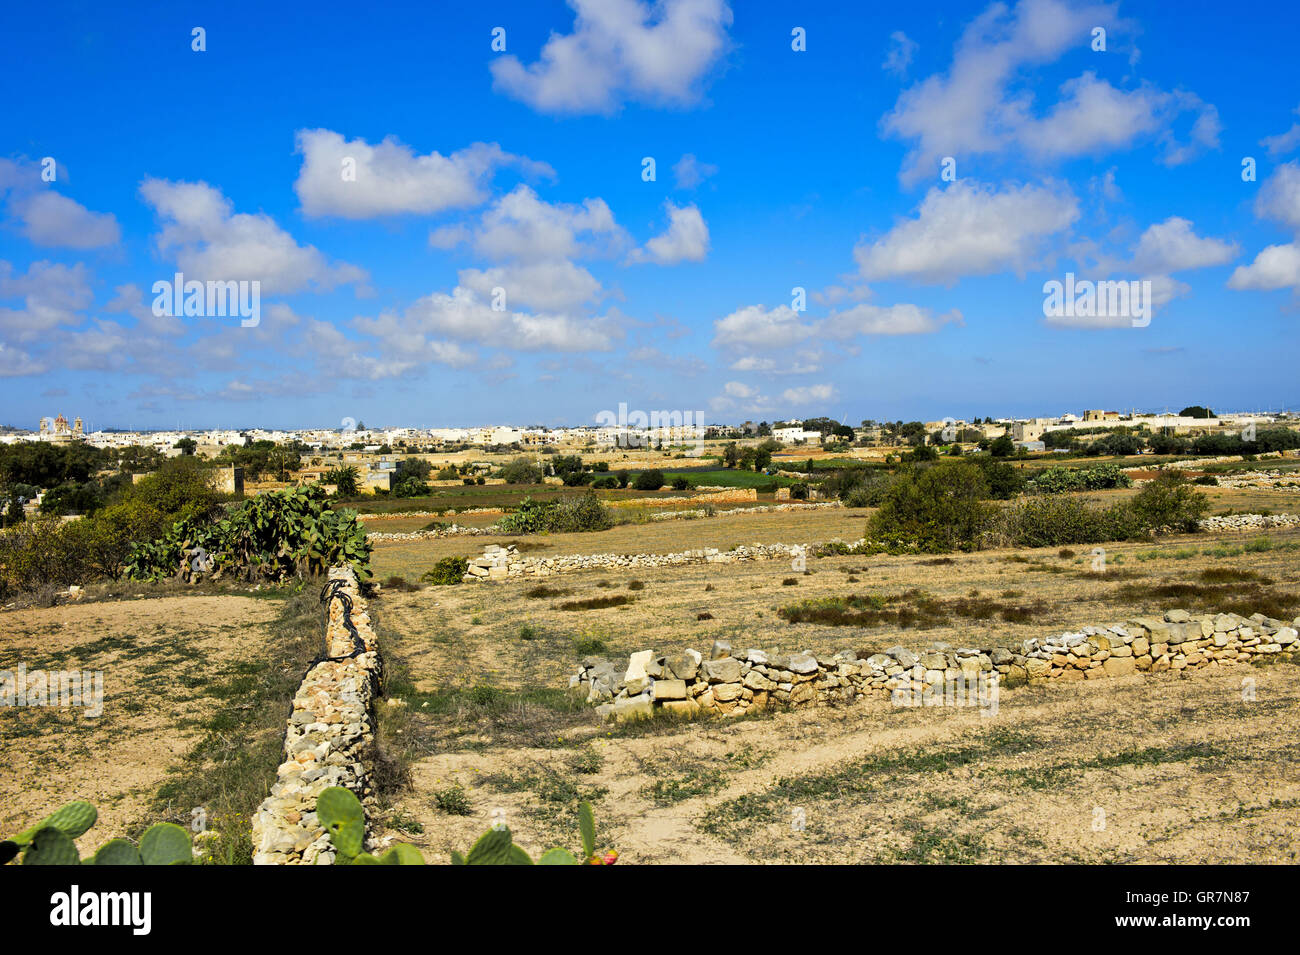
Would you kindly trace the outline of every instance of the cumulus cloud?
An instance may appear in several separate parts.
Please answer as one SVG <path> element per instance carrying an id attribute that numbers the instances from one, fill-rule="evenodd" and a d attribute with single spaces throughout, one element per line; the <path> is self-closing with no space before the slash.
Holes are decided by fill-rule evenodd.
<path id="1" fill-rule="evenodd" d="M 1259 144 L 1266 148 L 1270 156 L 1276 158 L 1287 154 L 1295 150 L 1300 144 L 1300 123 L 1293 123 L 1289 129 L 1282 133 L 1261 139 Z M 1300 107 L 1296 107 L 1295 113 L 1300 116 Z"/>
<path id="2" fill-rule="evenodd" d="M 1237 267 L 1229 278 L 1228 287 L 1237 290 L 1269 291 L 1289 287 L 1300 293 L 1300 161 L 1293 161 L 1279 167 L 1262 186 L 1256 199 L 1254 210 L 1257 217 L 1278 222 L 1292 230 L 1297 236 L 1291 243 L 1269 245 L 1258 254 L 1252 263 Z"/>
<path id="3" fill-rule="evenodd" d="M 782 392 L 782 398 L 788 404 L 798 406 L 829 401 L 834 399 L 836 395 L 836 389 L 830 384 L 823 383 L 796 387 L 787 389 Z"/>
<path id="4" fill-rule="evenodd" d="M 445 249 L 461 241 L 470 242 L 476 252 L 492 260 L 549 261 L 577 256 L 614 253 L 627 244 L 627 237 L 603 199 L 589 198 L 578 204 L 551 203 L 543 200 L 528 186 L 520 185 L 509 193 L 499 198 L 484 212 L 476 228 L 460 227 L 435 232 L 430 242 Z"/>
<path id="5" fill-rule="evenodd" d="M 786 348 L 807 340 L 816 332 L 813 327 L 801 321 L 797 312 L 785 305 L 770 308 L 760 305 L 745 306 L 716 321 L 713 347 L 726 347 L 747 349 L 773 349 Z"/>
<path id="6" fill-rule="evenodd" d="M 59 327 L 80 325 L 85 318 L 81 313 L 91 305 L 93 297 L 90 285 L 92 275 L 82 263 L 71 266 L 42 260 L 32 263 L 24 274 L 16 274 L 10 262 L 0 260 L 0 300 L 22 300 L 22 309 L 0 307 L 0 333 L 10 343 L 36 342 L 45 340 Z"/>
<path id="7" fill-rule="evenodd" d="M 696 188 L 708 178 L 716 174 L 718 170 L 717 166 L 699 161 L 694 154 L 687 153 L 673 166 L 676 188 L 684 190 L 691 190 Z"/>
<path id="8" fill-rule="evenodd" d="M 21 223 L 21 232 L 33 243 L 41 246 L 86 249 L 115 245 L 120 240 L 120 230 L 115 216 L 109 213 L 94 213 L 74 200 L 53 191 L 43 191 L 15 200 L 11 207 Z"/>
<path id="9" fill-rule="evenodd" d="M 666 232 L 647 241 L 645 247 L 634 251 L 631 261 L 670 265 L 685 261 L 700 262 L 706 258 L 709 247 L 709 232 L 702 215 L 694 204 L 680 207 L 668 200 L 664 205 L 670 221 Z"/>
<path id="10" fill-rule="evenodd" d="M 526 66 L 514 55 L 499 56 L 489 63 L 496 90 L 524 102 L 540 112 L 560 114 L 611 114 L 628 101 L 657 105 L 684 106 L 698 101 L 700 86 L 728 47 L 727 29 L 733 18 L 726 0 L 677 0 L 653 4 L 639 0 L 568 0 L 577 15 L 571 34 L 552 33 L 535 62 Z"/>
<path id="11" fill-rule="evenodd" d="M 863 277 L 869 280 L 905 278 L 928 284 L 951 284 L 963 276 L 984 275 L 1011 269 L 1022 274 L 1033 265 L 1046 238 L 1069 227 L 1079 216 L 1078 201 L 1068 187 L 1048 188 L 1029 185 L 998 190 L 960 179 L 944 190 L 934 186 L 924 198 L 916 218 L 903 221 L 874 242 L 861 242 L 853 251 Z"/>
<path id="12" fill-rule="evenodd" d="M 1184 91 L 1167 92 L 1147 84 L 1125 91 L 1088 71 L 1060 85 L 1056 102 L 1046 110 L 1035 111 L 1034 92 L 1024 80 L 1032 71 L 1057 61 L 1067 50 L 1082 47 L 1093 27 L 1104 27 L 1112 36 L 1131 31 L 1112 3 L 1070 3 L 1065 0 L 1021 0 L 1013 8 L 1003 3 L 992 4 L 967 26 L 957 44 L 947 73 L 932 75 L 903 91 L 892 110 L 881 119 L 881 133 L 911 144 L 900 176 L 909 185 L 936 174 L 941 157 L 1014 152 L 1042 159 L 1060 159 L 1129 147 L 1146 138 L 1163 144 L 1163 161 L 1170 165 L 1186 162 L 1201 150 L 1218 147 L 1219 121 L 1215 107 Z M 1183 113 L 1195 116 L 1186 138 L 1178 140 L 1171 127 Z"/>
<path id="13" fill-rule="evenodd" d="M 1226 264 L 1238 255 L 1238 248 L 1235 243 L 1207 237 L 1198 237 L 1193 230 L 1193 222 L 1174 215 L 1160 223 L 1151 225 L 1141 236 L 1134 254 L 1132 266 L 1138 272 L 1152 274 L 1165 274 Z"/>
<path id="14" fill-rule="evenodd" d="M 833 338 L 846 339 L 863 335 L 877 335 L 890 336 L 934 333 L 947 323 L 962 324 L 962 317 L 959 311 L 953 310 L 943 315 L 936 315 L 929 309 L 911 304 L 898 304 L 890 306 L 880 306 L 863 303 L 842 311 L 833 311 L 820 325 L 821 332 Z"/>
<path id="15" fill-rule="evenodd" d="M 96 213 L 74 200 L 55 191 L 53 186 L 41 180 L 41 166 L 33 162 L 0 159 L 0 195 L 8 194 L 8 211 L 16 222 L 21 233 L 34 244 L 45 247 L 88 249 L 114 245 L 120 240 L 120 229 L 116 219 L 111 213 Z"/>
<path id="16" fill-rule="evenodd" d="M 175 182 L 147 177 L 139 187 L 142 197 L 155 211 L 163 227 L 156 240 L 159 253 L 172 258 L 189 280 L 260 281 L 263 294 L 329 290 L 343 284 L 364 282 L 367 273 L 355 265 L 332 262 L 313 246 L 301 246 L 267 214 L 234 213 L 232 203 L 218 190 L 204 182 Z"/>
<path id="17" fill-rule="evenodd" d="M 358 318 L 353 324 L 356 329 L 379 339 L 396 354 L 413 347 L 425 349 L 435 340 L 468 342 L 511 350 L 576 352 L 609 350 L 623 331 L 614 315 L 586 318 L 558 313 L 493 310 L 490 300 L 481 299 L 473 290 L 458 286 L 449 293 L 436 293 L 420 298 L 398 315 L 386 313 L 375 319 Z"/>
<path id="18" fill-rule="evenodd" d="M 324 129 L 297 131 L 297 148 L 304 160 L 294 187 L 306 216 L 335 216 L 354 220 L 409 214 L 427 214 L 479 205 L 486 199 L 488 183 L 498 168 L 515 165 L 528 175 L 555 176 L 551 166 L 503 151 L 497 144 L 477 143 L 446 156 L 436 151 L 421 156 L 391 136 L 373 146 L 362 139 L 346 140 L 342 134 Z"/>
<path id="19" fill-rule="evenodd" d="M 458 272 L 458 284 L 476 294 L 480 299 L 490 302 L 497 288 L 504 290 L 506 305 L 511 308 L 522 306 L 547 310 L 571 310 L 598 301 L 602 294 L 602 287 L 590 272 L 568 260 L 523 263 L 482 269 L 468 269 Z"/>

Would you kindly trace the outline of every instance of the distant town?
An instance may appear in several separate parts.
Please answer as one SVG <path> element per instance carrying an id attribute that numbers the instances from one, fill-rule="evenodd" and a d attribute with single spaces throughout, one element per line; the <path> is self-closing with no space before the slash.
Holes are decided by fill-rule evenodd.
<path id="1" fill-rule="evenodd" d="M 769 438 L 788 446 L 842 442 L 861 447 L 894 445 L 917 434 L 925 435 L 921 443 L 975 442 L 1009 435 L 1016 446 L 1031 451 L 1045 450 L 1044 436 L 1054 432 L 1100 428 L 1125 428 L 1182 436 L 1238 432 L 1252 425 L 1300 423 L 1300 412 L 1217 412 L 1195 406 L 1174 414 L 1096 410 L 1029 418 L 947 418 L 932 421 L 892 422 L 867 419 L 855 425 L 824 418 L 718 424 L 692 424 L 679 412 L 652 412 L 645 427 L 631 425 L 610 426 L 522 427 L 510 425 L 435 428 L 369 427 L 362 421 L 340 428 L 164 430 L 135 431 L 112 429 L 85 431 L 80 416 L 70 423 L 63 415 L 42 419 L 34 431 L 10 427 L 0 429 L 0 445 L 36 440 L 58 443 L 83 442 L 97 448 L 150 447 L 170 456 L 192 442 L 200 448 L 217 449 L 262 441 L 278 444 L 298 443 L 313 451 L 397 449 L 417 454 L 477 447 L 487 449 L 563 447 L 666 447 L 691 441 Z"/>

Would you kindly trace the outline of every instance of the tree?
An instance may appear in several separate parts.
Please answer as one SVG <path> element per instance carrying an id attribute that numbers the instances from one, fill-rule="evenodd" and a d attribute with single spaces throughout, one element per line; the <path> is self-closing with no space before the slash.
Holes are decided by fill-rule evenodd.
<path id="1" fill-rule="evenodd" d="M 1204 406 L 1193 405 L 1182 409 L 1179 413 L 1179 417 L 1188 417 L 1201 419 L 1215 417 L 1214 412 L 1210 409 Z"/>
<path id="2" fill-rule="evenodd" d="M 193 438 L 185 437 L 177 441 L 173 447 L 180 450 L 183 455 L 190 456 L 195 454 L 197 447 L 197 443 Z"/>
<path id="3" fill-rule="evenodd" d="M 525 456 L 520 456 L 513 459 L 500 470 L 499 474 L 508 484 L 537 484 L 542 483 L 543 474 L 542 469 L 529 458 Z"/>
<path id="4" fill-rule="evenodd" d="M 1005 434 L 991 441 L 989 448 L 991 455 L 995 457 L 1008 457 L 1014 455 L 1016 449 L 1012 438 Z"/>
<path id="5" fill-rule="evenodd" d="M 634 489 L 644 491 L 658 491 L 664 484 L 664 477 L 662 471 L 658 469 L 649 469 L 638 473 L 633 484 Z"/>
<path id="6" fill-rule="evenodd" d="M 348 497 L 355 496 L 359 491 L 358 470 L 352 466 L 333 468 L 324 475 L 324 483 L 334 484 L 336 488 L 336 495 L 340 497 Z"/>
<path id="7" fill-rule="evenodd" d="M 900 541 L 912 544 L 924 551 L 937 551 L 974 548 L 988 522 L 991 510 L 985 499 L 989 496 L 989 487 L 982 468 L 967 459 L 943 462 L 926 468 L 907 468 L 889 487 L 880 508 L 869 522 L 867 536 L 881 541 Z"/>

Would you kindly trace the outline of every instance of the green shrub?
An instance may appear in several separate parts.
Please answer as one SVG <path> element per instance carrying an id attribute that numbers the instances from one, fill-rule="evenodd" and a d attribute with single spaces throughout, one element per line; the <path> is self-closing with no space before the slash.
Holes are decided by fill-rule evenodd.
<path id="1" fill-rule="evenodd" d="M 649 469 L 639 473 L 636 477 L 633 483 L 633 489 L 643 491 L 658 491 L 664 484 L 664 477 L 662 471 L 658 469 Z"/>
<path id="2" fill-rule="evenodd" d="M 934 552 L 976 547 L 989 519 L 990 507 L 985 500 L 990 492 L 982 468 L 966 460 L 947 461 L 922 469 L 906 468 L 887 491 L 880 508 L 868 524 L 867 537 Z"/>
<path id="3" fill-rule="evenodd" d="M 420 577 L 425 582 L 436 585 L 449 585 L 462 583 L 463 578 L 468 572 L 468 560 L 463 557 L 445 557 L 438 561 L 433 568 Z"/>
<path id="4" fill-rule="evenodd" d="M 1194 532 L 1199 529 L 1199 522 L 1209 507 L 1209 502 L 1203 493 L 1196 491 L 1188 482 L 1185 475 L 1178 471 L 1165 471 L 1145 486 L 1130 503 L 1132 511 L 1144 526 L 1153 529 L 1170 528 L 1177 531 Z"/>

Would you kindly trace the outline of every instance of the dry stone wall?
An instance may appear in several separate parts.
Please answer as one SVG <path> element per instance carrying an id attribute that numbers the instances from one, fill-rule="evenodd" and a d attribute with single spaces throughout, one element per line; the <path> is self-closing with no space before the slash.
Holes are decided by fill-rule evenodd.
<path id="1" fill-rule="evenodd" d="M 736 652 L 725 641 L 716 641 L 706 656 L 692 649 L 664 655 L 648 649 L 633 654 L 626 665 L 592 656 L 585 659 L 569 685 L 586 691 L 586 700 L 609 720 L 649 717 L 657 710 L 684 715 L 707 714 L 736 715 L 773 704 L 794 706 L 853 702 L 875 694 L 911 705 L 941 705 L 960 698 L 978 704 L 1004 680 L 1035 682 L 1093 680 L 1137 673 L 1183 672 L 1242 663 L 1269 655 L 1300 656 L 1300 618 L 1289 622 L 1256 614 L 1247 619 L 1234 614 L 1193 614 L 1175 609 L 1159 617 L 1137 617 L 1118 625 L 1088 627 L 1010 645 L 957 647 L 937 641 L 912 650 L 898 645 L 863 659 L 850 649 L 819 658 L 809 651 L 781 655 L 753 649 Z"/>
<path id="2" fill-rule="evenodd" d="M 328 602 L 324 656 L 309 667 L 294 697 L 284 740 L 284 760 L 277 769 L 277 780 L 253 818 L 254 864 L 331 864 L 335 852 L 315 813 L 317 796 L 328 786 L 342 786 L 356 793 L 369 814 L 375 804 L 367 769 L 374 743 L 374 700 L 380 690 L 382 667 L 376 636 L 356 576 L 350 567 L 331 569 L 326 593 Z"/>
<path id="3" fill-rule="evenodd" d="M 578 570 L 613 568 L 649 568 L 706 563 L 722 563 L 774 559 L 792 560 L 807 553 L 803 545 L 757 544 L 741 545 L 726 551 L 710 548 L 663 554 L 583 554 L 548 557 L 526 557 L 518 553 L 515 546 L 488 545 L 483 556 L 469 560 L 464 582 L 528 578 Z"/>

